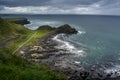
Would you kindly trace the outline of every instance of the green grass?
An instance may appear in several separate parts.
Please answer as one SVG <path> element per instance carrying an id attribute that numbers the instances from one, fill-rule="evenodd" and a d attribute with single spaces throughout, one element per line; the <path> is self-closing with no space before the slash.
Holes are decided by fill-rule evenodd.
<path id="1" fill-rule="evenodd" d="M 51 30 L 36 30 L 35 33 L 36 31 L 36 35 L 27 43 L 31 45 L 34 44 L 35 44 L 36 41 L 41 38 L 55 31 Z"/>
<path id="2" fill-rule="evenodd" d="M 37 34 L 26 44 L 24 46 L 28 45 L 33 44 L 37 41 L 36 40 L 44 36 L 49 34 L 50 33 L 54 31 L 50 30 L 52 31 L 46 30 L 37 30 L 33 31 L 28 29 L 23 26 L 13 23 L 10 22 L 2 19 L 0 17 L 0 41 L 6 41 L 6 39 L 10 39 L 6 42 L 10 43 L 7 45 L 7 47 L 0 46 L 0 80 L 65 80 L 65 78 L 61 75 L 52 71 L 46 66 L 42 64 L 37 64 L 26 61 L 26 60 L 19 57 L 15 55 L 10 54 L 15 50 L 22 44 L 27 40 L 35 33 Z M 18 37 L 15 37 L 16 36 Z"/>
<path id="3" fill-rule="evenodd" d="M 18 57 L 14 55 L 14 56 L 8 53 L 0 52 L 0 80 L 64 80 L 66 79 L 62 77 L 64 76 L 59 75 L 58 73 L 52 72 L 49 68 L 44 65 L 39 64 L 35 64 L 28 62 L 25 60 Z"/>

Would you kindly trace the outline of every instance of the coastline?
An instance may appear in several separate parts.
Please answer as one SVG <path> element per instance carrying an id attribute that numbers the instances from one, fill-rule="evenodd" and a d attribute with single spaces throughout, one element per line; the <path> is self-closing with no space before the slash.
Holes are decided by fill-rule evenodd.
<path id="1" fill-rule="evenodd" d="M 69 61 L 68 57 L 69 58 L 74 57 L 78 55 L 73 53 L 65 49 L 59 49 L 55 47 L 60 43 L 52 39 L 56 36 L 62 33 L 58 33 L 54 32 L 50 34 L 48 34 L 48 35 L 41 38 L 37 40 L 36 44 L 34 44 L 24 49 L 21 49 L 18 53 L 17 55 L 22 57 L 26 59 L 31 62 L 40 63 L 44 64 L 50 67 L 50 69 L 54 71 L 62 74 L 67 77 L 68 80 L 78 80 L 76 79 L 83 80 L 113 80 L 115 79 L 110 76 L 114 75 L 112 73 L 108 74 L 102 73 L 98 71 L 97 71 L 93 68 L 88 71 L 83 68 L 82 66 L 78 65 L 77 64 L 77 63 Z"/>
<path id="2" fill-rule="evenodd" d="M 26 48 L 21 48 L 17 53 L 17 55 L 22 57 L 23 58 L 28 59 L 26 60 L 31 61 L 37 63 L 42 63 L 48 65 L 53 71 L 58 72 L 65 75 L 68 78 L 70 78 L 74 72 L 75 71 L 81 70 L 82 69 L 81 66 L 77 65 L 74 65 L 65 58 L 69 57 L 69 58 L 74 56 L 75 55 L 77 54 L 70 53 L 68 50 L 64 49 L 58 49 L 54 47 L 57 46 L 59 43 L 56 41 L 52 39 L 59 34 L 63 33 L 61 32 L 61 29 L 59 29 L 60 31 L 56 31 L 43 37 L 38 40 L 37 40 L 36 44 L 31 45 Z M 63 31 L 64 35 L 66 32 L 67 31 Z M 72 34 L 71 32 L 70 35 Z M 68 34 L 69 36 L 69 33 Z"/>
<path id="3" fill-rule="evenodd" d="M 70 58 L 72 58 L 79 55 L 77 55 L 71 52 L 67 49 L 66 48 L 62 49 L 56 48 L 60 44 L 59 41 L 52 39 L 59 35 L 63 34 L 63 33 L 68 35 L 68 34 L 72 35 L 74 30 L 71 31 L 71 29 L 65 29 L 65 27 L 63 27 L 58 30 L 58 28 L 52 28 L 51 26 L 47 25 L 40 27 L 38 29 L 39 32 L 42 33 L 48 33 L 46 34 L 47 35 L 42 34 L 42 36 L 37 34 L 37 36 L 34 41 L 35 43 L 36 39 L 38 41 L 34 44 L 28 46 L 28 45 L 24 47 L 20 47 L 20 49 L 16 52 L 19 57 L 23 57 L 20 59 L 24 59 L 29 61 L 30 62 L 41 64 L 41 62 L 44 66 L 44 64 L 49 67 L 53 71 L 51 72 L 55 72 L 60 73 L 66 77 L 70 80 L 119 80 L 120 76 L 118 74 L 120 73 L 116 71 L 112 73 L 112 72 L 107 74 L 103 72 L 101 72 L 96 68 L 98 67 L 92 67 L 92 69 L 90 68 L 89 70 L 85 69 L 81 66 L 80 65 L 79 62 L 71 61 L 70 62 Z M 17 35 L 13 35 L 12 33 L 13 37 L 10 37 L 8 41 L 11 41 L 11 39 L 15 39 L 16 41 L 17 37 L 19 37 L 25 34 Z M 17 27 L 19 28 L 18 25 L 16 25 L 12 24 L 13 25 L 13 29 Z M 25 28 L 20 31 L 20 32 L 26 29 L 27 28 Z M 31 36 L 32 34 L 33 33 L 28 34 Z M 25 37 L 27 36 L 30 37 L 27 34 Z M 23 27 L 25 26 L 21 26 L 20 28 Z M 34 30 L 35 33 L 37 30 Z M 8 26 L 6 27 L 10 27 L 12 26 Z M 53 34 L 52 32 L 51 30 L 53 30 Z M 27 33 L 29 32 L 24 31 Z M 48 32 L 49 32 L 50 30 L 50 34 Z M 45 32 L 43 31 L 46 30 Z M 24 39 L 23 42 L 25 41 Z M 12 49 L 11 47 L 10 50 Z M 12 23 L 8 23 L 10 24 Z M 23 24 L 25 24 L 24 22 Z M 29 44 L 28 42 L 27 44 Z M 77 65 L 78 63 L 79 65 Z M 62 39 L 61 40 L 62 42 Z"/>
<path id="4" fill-rule="evenodd" d="M 36 63 L 40 63 L 42 62 L 43 64 L 47 64 L 50 68 L 51 66 L 51 69 L 55 71 L 63 74 L 67 76 L 68 76 L 68 79 L 71 75 L 71 74 L 72 73 L 76 70 L 79 70 L 80 68 L 79 69 L 80 65 L 79 67 L 71 64 L 71 63 L 66 60 L 67 57 L 74 57 L 72 56 L 76 54 L 70 53 L 66 50 L 64 49 L 58 49 L 54 47 L 58 45 L 58 42 L 54 41 L 55 40 L 51 39 L 57 35 L 56 33 L 51 33 L 53 34 L 50 34 L 38 40 L 35 45 L 30 46 L 23 50 L 20 50 L 18 54 L 17 55 L 21 56 L 29 61 L 36 62 Z M 68 73 L 70 72 L 71 72 L 71 73 Z M 23 53 L 25 54 L 22 54 Z"/>
<path id="5" fill-rule="evenodd" d="M 97 79 L 104 80 L 102 79 L 106 80 L 111 79 L 113 78 L 111 76 L 114 74 L 112 73 L 108 74 L 102 73 L 99 71 L 97 71 L 93 68 L 88 71 L 83 68 L 83 67 L 79 65 L 78 66 L 79 62 L 75 62 L 75 61 L 73 62 L 68 59 L 72 58 L 78 56 L 78 55 L 66 49 L 59 49 L 55 47 L 58 46 L 59 42 L 60 41 L 53 40 L 53 38 L 61 34 L 62 34 L 70 35 L 75 34 L 79 31 L 77 31 L 73 28 L 67 24 L 63 25 L 57 28 L 54 28 L 48 25 L 41 26 L 36 30 L 53 30 L 54 32 L 44 36 L 42 38 L 38 39 L 36 43 L 27 47 L 28 48 L 21 48 L 17 53 L 17 55 L 22 57 L 22 58 L 26 59 L 31 62 L 40 63 L 46 64 L 48 66 L 54 71 L 62 74 L 68 78 L 66 79 L 73 80 L 78 80 L 76 79 L 84 80 L 88 79 L 90 80 L 92 79 L 97 80 Z"/>

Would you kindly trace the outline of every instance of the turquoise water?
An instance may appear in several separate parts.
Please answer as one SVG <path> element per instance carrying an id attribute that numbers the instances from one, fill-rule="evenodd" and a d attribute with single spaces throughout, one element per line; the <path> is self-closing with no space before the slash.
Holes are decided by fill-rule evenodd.
<path id="1" fill-rule="evenodd" d="M 120 70 L 120 33 L 120 16 L 104 16 L 86 15 L 2 15 L 2 17 L 27 17 L 31 22 L 31 24 L 27 25 L 26 26 L 31 29 L 35 29 L 39 26 L 42 25 L 46 25 L 46 24 L 57 27 L 63 24 L 70 24 L 71 26 L 76 28 L 79 32 L 77 35 L 73 35 L 68 38 L 65 38 L 65 40 L 69 42 L 70 46 L 71 44 L 74 49 L 69 47 L 68 45 L 68 49 L 73 49 L 75 53 L 76 50 L 76 54 L 77 53 L 82 55 L 76 58 L 71 59 L 80 63 L 79 64 L 85 67 L 85 68 L 89 68 L 95 66 L 98 68 L 102 68 L 106 69 L 106 67 L 108 72 L 110 68 L 112 71 L 119 70 Z"/>

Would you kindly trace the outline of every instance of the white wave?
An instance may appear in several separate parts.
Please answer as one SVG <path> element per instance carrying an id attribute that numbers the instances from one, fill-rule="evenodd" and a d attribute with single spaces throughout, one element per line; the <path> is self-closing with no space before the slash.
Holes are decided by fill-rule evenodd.
<path id="1" fill-rule="evenodd" d="M 83 31 L 78 31 L 78 34 L 85 34 L 87 32 Z"/>
<path id="2" fill-rule="evenodd" d="M 80 64 L 80 62 L 78 61 L 73 61 L 75 62 L 73 63 Z"/>
<path id="3" fill-rule="evenodd" d="M 62 35 L 62 37 L 66 35 L 65 34 L 60 34 L 56 35 L 53 39 L 54 40 L 58 42 L 59 42 L 58 46 L 55 47 L 59 49 L 64 49 L 72 53 L 77 54 L 78 58 L 80 56 L 84 56 L 84 52 L 85 54 L 84 50 L 78 50 L 74 45 L 69 42 L 65 41 L 63 37 L 63 40 L 59 39 Z"/>
<path id="4" fill-rule="evenodd" d="M 115 65 L 114 67 L 106 69 L 104 72 L 108 74 L 111 73 L 113 73 L 111 77 L 113 77 L 120 76 L 120 65 Z"/>
<path id="5" fill-rule="evenodd" d="M 68 50 L 72 50 L 76 48 L 73 46 L 73 45 L 66 41 L 59 39 L 59 36 L 64 36 L 64 34 L 59 34 L 57 35 L 52 39 L 55 40 L 61 43 L 59 47 L 60 49 L 64 49 L 63 48 Z"/>

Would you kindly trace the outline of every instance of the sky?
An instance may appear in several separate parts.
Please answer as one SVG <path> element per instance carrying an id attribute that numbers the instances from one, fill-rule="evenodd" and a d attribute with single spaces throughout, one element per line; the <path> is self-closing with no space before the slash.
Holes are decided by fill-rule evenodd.
<path id="1" fill-rule="evenodd" d="M 92 14 L 109 15 L 120 15 L 120 0 L 0 0 L 0 13 L 3 14 Z"/>

